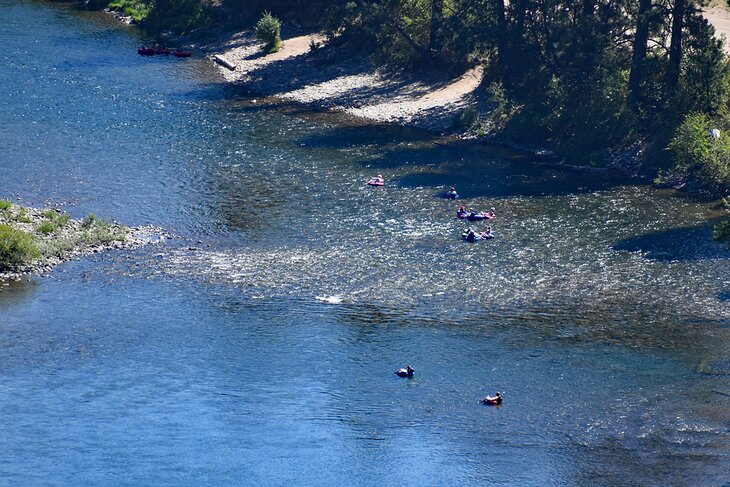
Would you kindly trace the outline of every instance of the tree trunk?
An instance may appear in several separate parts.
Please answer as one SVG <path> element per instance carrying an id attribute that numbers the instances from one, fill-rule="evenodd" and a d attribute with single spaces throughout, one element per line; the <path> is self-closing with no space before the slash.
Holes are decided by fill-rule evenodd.
<path id="1" fill-rule="evenodd" d="M 509 23 L 509 33 L 507 36 L 508 42 L 506 46 L 506 56 L 503 56 L 503 61 L 502 66 L 504 67 L 503 80 L 509 89 L 515 88 L 523 82 L 528 69 L 526 64 L 530 62 L 527 58 L 525 47 L 524 33 L 527 10 L 529 0 L 514 0 L 514 2 L 510 1 L 511 13 L 511 20 Z"/>
<path id="2" fill-rule="evenodd" d="M 397 21 L 394 26 L 400 35 L 418 52 L 425 58 L 430 58 L 430 51 L 419 44 L 402 28 Z"/>
<path id="3" fill-rule="evenodd" d="M 505 14 L 505 0 L 496 0 L 495 11 L 496 9 L 497 23 L 497 63 L 501 72 L 503 72 L 507 61 L 507 32 Z"/>
<path id="4" fill-rule="evenodd" d="M 591 19 L 592 19 L 594 13 L 595 5 L 595 0 L 584 0 L 583 3 L 583 14 L 584 20 Z"/>
<path id="5" fill-rule="evenodd" d="M 665 75 L 665 94 L 667 98 L 671 98 L 674 94 L 679 81 L 680 73 L 682 49 L 682 35 L 685 6 L 685 0 L 676 0 L 672 12 L 672 22 L 671 43 L 669 53 L 669 61 Z"/>
<path id="6" fill-rule="evenodd" d="M 442 47 L 441 42 L 441 33 L 443 13 L 443 6 L 444 8 L 443 0 L 431 0 L 431 20 L 430 29 L 429 48 L 432 52 L 436 52 L 440 51 Z"/>
<path id="7" fill-rule="evenodd" d="M 512 32 L 512 42 L 514 46 L 521 46 L 523 42 L 524 28 L 527 5 L 527 0 L 515 0 L 514 19 L 514 24 Z"/>
<path id="8" fill-rule="evenodd" d="M 578 67 L 584 79 L 589 79 L 593 74 L 597 49 L 600 49 L 599 43 L 596 37 L 595 20 L 594 14 L 595 6 L 595 0 L 583 0 L 582 7 L 582 15 L 580 20 L 579 37 L 579 48 L 578 61 L 582 64 Z"/>
<path id="9" fill-rule="evenodd" d="M 630 75 L 629 78 L 629 104 L 635 109 L 642 95 L 641 91 L 641 87 L 644 77 L 644 72 L 645 62 L 649 32 L 650 11 L 652 7 L 651 0 L 640 0 L 637 18 L 637 25 L 634 38 Z"/>

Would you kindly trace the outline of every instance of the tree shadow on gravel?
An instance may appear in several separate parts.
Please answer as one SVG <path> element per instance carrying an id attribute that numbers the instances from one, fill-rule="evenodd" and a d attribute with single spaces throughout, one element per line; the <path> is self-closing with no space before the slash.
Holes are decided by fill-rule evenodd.
<path id="1" fill-rule="evenodd" d="M 325 46 L 314 51 L 275 61 L 255 68 L 247 73 L 250 79 L 243 85 L 253 93 L 269 93 L 273 89 L 280 95 L 309 86 L 323 83 L 347 76 L 368 75 L 374 73 L 374 66 L 367 58 L 339 46 Z M 441 71 L 424 71 L 408 74 L 392 72 L 382 75 L 388 79 L 386 86 L 356 86 L 351 89 L 344 88 L 342 92 L 335 93 L 322 100 L 312 102 L 330 106 L 335 105 L 359 105 L 378 97 L 383 101 L 405 94 L 412 98 L 417 98 L 431 91 L 436 90 L 455 80 Z"/>
<path id="2" fill-rule="evenodd" d="M 639 252 L 643 253 L 647 259 L 658 261 L 685 261 L 722 260 L 730 258 L 730 254 L 723 245 L 717 243 L 712 240 L 712 232 L 713 224 L 720 220 L 716 220 L 700 226 L 672 229 L 643 235 L 619 241 L 613 248 L 618 251 Z"/>

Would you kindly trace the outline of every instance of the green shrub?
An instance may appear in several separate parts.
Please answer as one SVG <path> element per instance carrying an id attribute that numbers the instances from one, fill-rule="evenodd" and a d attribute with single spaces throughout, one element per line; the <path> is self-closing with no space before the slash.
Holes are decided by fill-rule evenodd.
<path id="1" fill-rule="evenodd" d="M 92 213 L 82 220 L 81 224 L 82 228 L 89 228 L 94 225 L 97 220 L 97 216 L 93 213 Z"/>
<path id="2" fill-rule="evenodd" d="M 50 221 L 44 221 L 37 226 L 37 231 L 43 234 L 48 234 L 53 233 L 56 229 L 57 228 L 55 223 Z"/>
<path id="3" fill-rule="evenodd" d="M 56 224 L 58 228 L 62 228 L 63 227 L 69 222 L 71 217 L 67 214 L 63 214 L 58 217 L 56 221 Z"/>
<path id="4" fill-rule="evenodd" d="M 515 109 L 513 102 L 508 97 L 507 92 L 502 84 L 494 82 L 487 87 L 487 91 L 494 106 L 491 115 L 491 121 L 494 130 L 503 130 L 512 116 Z"/>
<path id="5" fill-rule="evenodd" d="M 77 247 L 78 241 L 74 238 L 55 238 L 53 239 L 39 241 L 38 245 L 40 253 L 43 257 L 50 257 L 55 256 L 60 257 Z"/>
<path id="6" fill-rule="evenodd" d="M 124 241 L 129 230 L 127 228 L 115 226 L 108 221 L 96 219 L 92 229 L 90 226 L 81 236 L 80 241 L 88 245 L 104 244 L 116 241 Z"/>
<path id="7" fill-rule="evenodd" d="M 730 138 L 727 131 L 722 131 L 719 139 L 714 140 L 709 131 L 723 125 L 713 121 L 706 114 L 689 114 L 679 127 L 669 145 L 668 149 L 672 152 L 674 163 L 671 172 L 674 176 L 694 181 L 713 192 L 726 194 L 730 186 Z"/>
<path id="8" fill-rule="evenodd" d="M 278 51 L 281 46 L 281 40 L 280 36 L 281 28 L 281 21 L 272 15 L 270 12 L 264 11 L 264 12 L 261 18 L 257 23 L 255 28 L 256 38 L 265 43 L 265 49 L 270 53 Z"/>
<path id="9" fill-rule="evenodd" d="M 0 211 L 6 211 L 11 209 L 13 205 L 9 200 L 0 200 Z"/>
<path id="10" fill-rule="evenodd" d="M 32 223 L 32 221 L 28 214 L 28 209 L 24 207 L 20 207 L 17 214 L 15 218 L 17 222 L 26 223 Z"/>
<path id="11" fill-rule="evenodd" d="M 121 11 L 126 15 L 132 18 L 137 23 L 143 22 L 148 16 L 152 9 L 152 3 L 135 0 L 114 0 L 108 4 L 108 7 L 113 10 Z"/>
<path id="12" fill-rule="evenodd" d="M 54 220 L 58 217 L 58 213 L 55 210 L 51 209 L 47 209 L 49 210 L 45 210 L 40 214 L 45 218 L 46 218 L 50 220 Z"/>
<path id="13" fill-rule="evenodd" d="M 26 232 L 12 228 L 8 225 L 0 224 L 0 269 L 10 269 L 22 264 L 27 264 L 39 257 L 40 253 L 37 245 L 33 236 Z"/>
<path id="14" fill-rule="evenodd" d="M 730 219 L 720 223 L 714 227 L 713 236 L 714 240 L 720 243 L 724 243 L 727 245 L 727 249 L 730 250 Z"/>
<path id="15" fill-rule="evenodd" d="M 479 114 L 475 109 L 471 108 L 467 108 L 462 111 L 454 115 L 452 123 L 455 128 L 466 129 L 471 129 L 477 126 L 479 122 Z"/>

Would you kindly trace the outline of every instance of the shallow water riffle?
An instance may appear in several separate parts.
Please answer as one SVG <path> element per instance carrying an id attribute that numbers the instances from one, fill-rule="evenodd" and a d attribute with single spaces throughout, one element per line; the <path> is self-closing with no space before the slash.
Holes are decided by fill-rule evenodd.
<path id="1" fill-rule="evenodd" d="M 335 484 L 354 475 L 366 483 L 482 482 L 499 477 L 506 483 L 541 484 L 546 475 L 565 483 L 621 484 L 623 478 L 644 484 L 721 479 L 725 472 L 727 378 L 696 372 L 697 361 L 714 350 L 697 342 L 700 332 L 686 340 L 694 345 L 682 352 L 648 339 L 647 329 L 627 330 L 628 335 L 592 332 L 585 326 L 588 313 L 559 316 L 552 308 L 467 315 L 455 320 L 414 315 L 411 308 L 345 303 L 336 306 L 304 298 L 247 296 L 231 285 L 120 274 L 116 263 L 104 260 L 66 265 L 52 277 L 2 295 L 3 388 L 4 470 L 14 479 L 37 480 L 59 475 L 62 480 L 84 482 L 110 478 L 132 483 L 149 477 L 172 483 L 187 479 L 279 483 L 288 479 Z M 507 399 L 496 409 L 479 405 L 477 398 L 500 389 Z M 401 380 L 391 372 L 407 361 L 417 369 L 414 380 Z M 671 332 L 670 324 L 654 320 L 663 333 Z M 709 321 L 695 324 L 707 328 L 717 326 Z"/>
<path id="2" fill-rule="evenodd" d="M 58 205 L 78 219 L 91 213 L 130 225 L 156 224 L 176 237 L 137 250 L 99 254 L 59 266 L 50 275 L 0 285 L 0 478 L 19 485 L 128 484 L 474 485 L 487 482 L 504 485 L 722 485 L 730 476 L 730 341 L 730 264 L 728 251 L 711 241 L 711 228 L 719 216 L 713 204 L 620 177 L 569 170 L 528 155 L 436 137 L 416 130 L 353 123 L 342 118 L 249 98 L 222 82 L 210 60 L 137 56 L 142 34 L 103 15 L 37 2 L 0 1 L 3 22 L 0 78 L 7 93 L 0 105 L 0 196 L 33 206 Z M 460 204 L 476 210 L 496 209 L 494 221 L 469 223 L 455 218 Z M 490 224 L 497 238 L 476 243 L 463 242 L 461 232 L 470 225 L 481 231 Z M 477 400 L 499 390 L 506 398 L 501 407 L 482 406 Z M 400 379 L 392 372 L 408 363 L 417 370 L 413 379 Z M 388 182 L 384 188 L 369 188 L 364 182 L 380 172 Z M 454 202 L 437 197 L 453 185 L 462 197 Z"/>

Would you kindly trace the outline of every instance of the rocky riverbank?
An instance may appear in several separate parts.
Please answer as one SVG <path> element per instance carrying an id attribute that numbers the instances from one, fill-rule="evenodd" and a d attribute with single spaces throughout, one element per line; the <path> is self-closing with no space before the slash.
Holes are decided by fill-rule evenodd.
<path id="1" fill-rule="evenodd" d="M 93 254 L 110 250 L 134 249 L 147 244 L 163 242 L 172 236 L 155 227 L 149 226 L 129 227 L 101 219 L 92 214 L 82 219 L 73 219 L 59 208 L 36 209 L 14 204 L 7 200 L 0 200 L 0 280 L 16 279 L 24 275 L 48 272 L 60 263 Z"/>
<path id="2" fill-rule="evenodd" d="M 441 70 L 422 70 L 415 73 L 393 73 L 379 68 L 367 59 L 349 52 L 347 48 L 331 43 L 320 32 L 307 33 L 294 26 L 285 26 L 282 30 L 283 47 L 276 53 L 266 54 L 262 44 L 249 29 L 207 47 L 212 59 L 217 56 L 226 62 L 220 64 L 220 71 L 227 81 L 237 84 L 256 96 L 276 98 L 305 105 L 315 109 L 340 112 L 377 123 L 390 123 L 420 128 L 439 133 L 457 133 L 463 130 L 457 123 L 462 112 L 476 110 L 480 118 L 486 120 L 490 114 L 492 106 L 480 102 L 482 98 L 478 92 L 483 76 L 483 67 L 477 66 L 457 76 L 451 76 Z"/>

